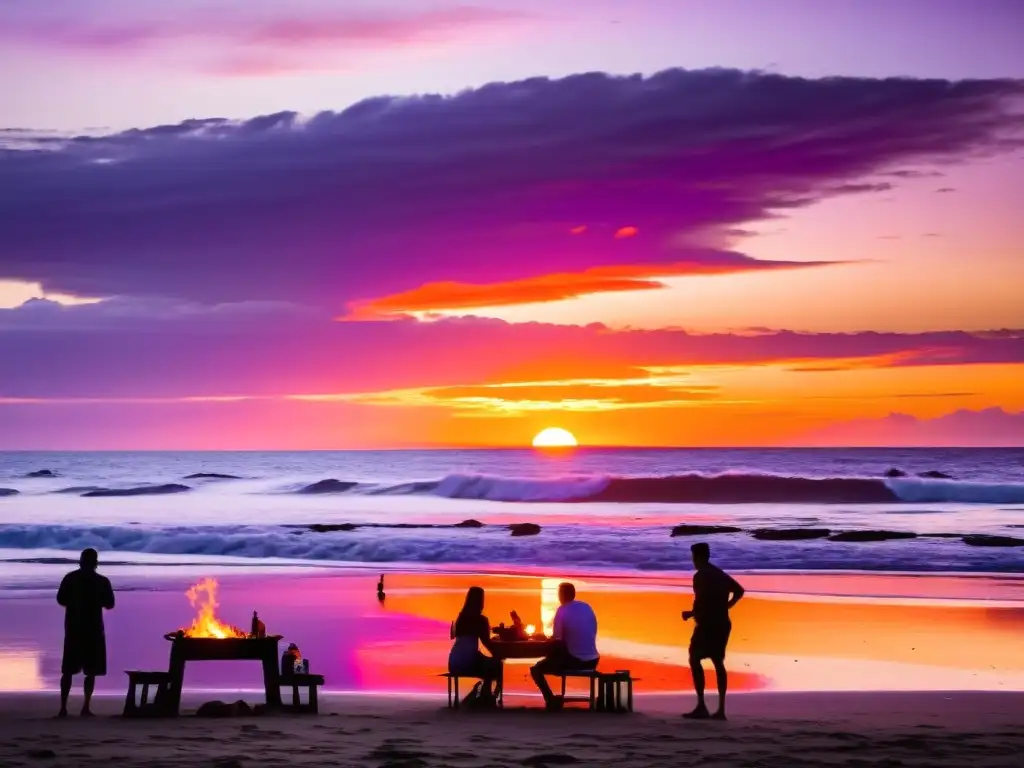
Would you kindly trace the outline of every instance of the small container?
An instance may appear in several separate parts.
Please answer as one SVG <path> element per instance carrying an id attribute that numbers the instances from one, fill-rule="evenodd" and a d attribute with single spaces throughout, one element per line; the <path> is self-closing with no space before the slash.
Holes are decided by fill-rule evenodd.
<path id="1" fill-rule="evenodd" d="M 294 666 L 294 670 L 295 674 L 309 674 L 309 664 L 308 659 L 296 659 Z"/>

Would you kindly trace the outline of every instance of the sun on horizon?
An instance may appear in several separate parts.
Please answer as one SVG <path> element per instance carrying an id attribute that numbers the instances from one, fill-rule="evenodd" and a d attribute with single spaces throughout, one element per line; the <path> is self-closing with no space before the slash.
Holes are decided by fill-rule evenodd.
<path id="1" fill-rule="evenodd" d="M 562 428 L 556 427 L 550 427 L 544 429 L 535 436 L 532 442 L 533 447 L 538 448 L 555 448 L 576 447 L 578 442 L 572 433 Z"/>

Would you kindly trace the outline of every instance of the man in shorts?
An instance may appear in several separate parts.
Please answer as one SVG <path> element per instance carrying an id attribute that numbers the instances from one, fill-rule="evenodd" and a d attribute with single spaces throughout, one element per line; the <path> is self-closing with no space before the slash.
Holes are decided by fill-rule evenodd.
<path id="1" fill-rule="evenodd" d="M 65 634 L 62 664 L 60 717 L 68 717 L 67 705 L 74 674 L 84 673 L 84 702 L 81 714 L 86 717 L 93 715 L 90 707 L 96 676 L 106 674 L 106 650 L 103 611 L 113 609 L 115 600 L 110 581 L 97 572 L 98 552 L 90 547 L 81 553 L 79 569 L 67 574 L 61 582 L 57 596 L 57 603 L 65 608 Z"/>
<path id="2" fill-rule="evenodd" d="M 705 719 L 726 720 L 725 701 L 727 689 L 727 674 L 724 663 L 731 627 L 729 611 L 744 595 L 744 588 L 729 575 L 710 562 L 710 549 L 707 543 L 701 542 L 691 545 L 692 558 L 696 571 L 693 578 L 694 601 L 692 610 L 682 612 L 683 621 L 694 619 L 696 624 L 692 636 L 689 649 L 689 663 L 698 700 L 696 708 L 683 716 L 690 719 Z M 702 659 L 709 659 L 714 666 L 719 696 L 717 711 L 712 715 L 707 708 L 705 701 L 705 675 L 702 665 Z"/>

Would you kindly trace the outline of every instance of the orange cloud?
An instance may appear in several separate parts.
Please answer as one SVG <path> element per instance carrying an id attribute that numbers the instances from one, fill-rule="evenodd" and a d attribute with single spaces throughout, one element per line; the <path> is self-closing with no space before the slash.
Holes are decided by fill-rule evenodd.
<path id="1" fill-rule="evenodd" d="M 573 227 L 569 232 L 574 235 L 579 235 L 585 233 L 588 229 L 586 225 L 578 225 L 580 226 Z"/>
<path id="2" fill-rule="evenodd" d="M 637 235 L 639 231 L 635 226 L 625 226 L 617 230 L 614 236 L 617 239 L 631 238 Z"/>
<path id="3" fill-rule="evenodd" d="M 350 313 L 339 320 L 376 320 L 425 313 L 452 311 L 559 301 L 593 294 L 658 289 L 668 287 L 660 278 L 697 275 L 716 275 L 764 269 L 792 269 L 823 265 L 829 262 L 777 262 L 748 260 L 734 263 L 708 263 L 697 261 L 687 261 L 661 265 L 625 265 L 592 268 L 578 273 L 557 273 L 504 282 L 479 284 L 450 281 L 427 283 L 411 290 L 351 304 Z"/>

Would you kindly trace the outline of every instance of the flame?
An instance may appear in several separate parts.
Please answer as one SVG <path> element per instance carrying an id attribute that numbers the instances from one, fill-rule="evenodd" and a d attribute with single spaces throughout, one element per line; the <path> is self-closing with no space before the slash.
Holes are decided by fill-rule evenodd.
<path id="1" fill-rule="evenodd" d="M 530 624 L 525 627 L 525 631 L 527 636 L 533 636 L 536 630 L 535 625 Z"/>
<path id="2" fill-rule="evenodd" d="M 238 628 L 234 626 L 220 622 L 215 615 L 218 604 L 216 600 L 216 594 L 218 583 L 214 578 L 205 578 L 187 591 L 186 595 L 198 614 L 189 627 L 183 631 L 187 637 L 204 638 L 221 638 L 246 637 L 247 635 Z"/>

